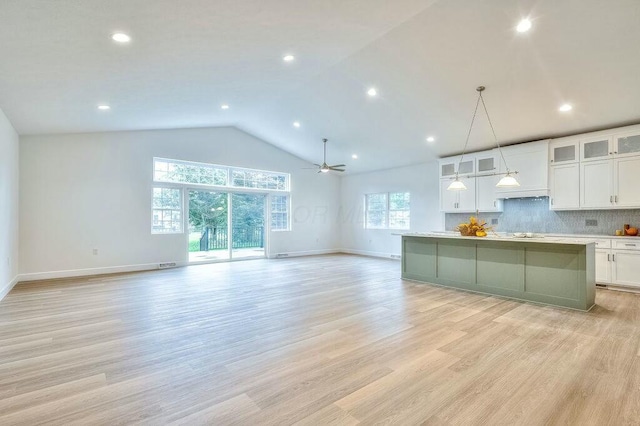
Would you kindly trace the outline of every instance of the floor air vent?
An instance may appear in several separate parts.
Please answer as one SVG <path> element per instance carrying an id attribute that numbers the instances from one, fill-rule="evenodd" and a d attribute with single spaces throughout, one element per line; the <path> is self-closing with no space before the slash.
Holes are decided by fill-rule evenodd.
<path id="1" fill-rule="evenodd" d="M 158 266 L 159 269 L 164 269 L 169 268 L 176 267 L 176 263 L 174 262 L 169 262 L 167 263 L 159 263 Z"/>
<path id="2" fill-rule="evenodd" d="M 276 253 L 276 258 L 282 258 L 287 257 L 290 255 L 287 253 L 278 253 L 277 255 Z"/>
<path id="3" fill-rule="evenodd" d="M 393 259 L 397 259 L 397 260 L 401 259 L 401 255 L 390 255 L 390 258 Z"/>

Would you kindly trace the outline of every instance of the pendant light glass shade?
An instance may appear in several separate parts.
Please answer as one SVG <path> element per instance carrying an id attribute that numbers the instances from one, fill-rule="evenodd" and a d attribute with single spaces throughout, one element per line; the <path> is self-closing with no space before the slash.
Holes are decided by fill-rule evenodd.
<path id="1" fill-rule="evenodd" d="M 500 179 L 500 180 L 496 185 L 496 187 L 504 188 L 507 187 L 519 187 L 520 185 L 518 181 L 508 172 L 505 176 Z"/>
<path id="2" fill-rule="evenodd" d="M 466 190 L 467 188 L 464 183 L 457 178 L 455 180 L 451 182 L 447 189 L 447 190 L 454 191 Z"/>

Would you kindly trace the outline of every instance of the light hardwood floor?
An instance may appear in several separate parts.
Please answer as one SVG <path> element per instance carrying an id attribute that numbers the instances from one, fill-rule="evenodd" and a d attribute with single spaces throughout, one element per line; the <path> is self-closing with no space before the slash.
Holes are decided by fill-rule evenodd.
<path id="1" fill-rule="evenodd" d="M 20 284 L 0 304 L 0 425 L 25 424 L 84 425 L 147 424 L 284 425 L 421 424 L 444 425 L 640 424 L 640 295 L 598 289 L 596 307 L 588 313 L 524 303 L 400 280 L 399 262 L 345 255 L 333 255 L 294 259 L 247 261 L 132 274 Z"/>

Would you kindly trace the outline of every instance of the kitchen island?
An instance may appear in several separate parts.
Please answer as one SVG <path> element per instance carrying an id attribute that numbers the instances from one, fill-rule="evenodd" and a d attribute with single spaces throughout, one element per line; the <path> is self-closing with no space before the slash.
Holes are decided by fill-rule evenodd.
<path id="1" fill-rule="evenodd" d="M 445 233 L 402 234 L 402 278 L 482 293 L 497 295 L 517 299 L 583 310 L 589 310 L 595 303 L 595 242 L 566 238 L 465 237 Z"/>

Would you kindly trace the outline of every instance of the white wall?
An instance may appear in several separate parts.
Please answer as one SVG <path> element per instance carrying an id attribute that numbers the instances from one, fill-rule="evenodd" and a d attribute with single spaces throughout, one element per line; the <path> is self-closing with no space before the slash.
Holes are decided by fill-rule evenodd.
<path id="1" fill-rule="evenodd" d="M 0 300 L 9 291 L 15 282 L 18 274 L 18 270 L 19 202 L 19 137 L 4 113 L 0 109 Z"/>
<path id="2" fill-rule="evenodd" d="M 364 228 L 364 196 L 369 193 L 392 192 L 411 192 L 411 231 L 417 232 L 431 230 L 442 230 L 444 225 L 444 216 L 439 210 L 439 193 L 438 162 L 434 162 L 355 175 L 347 175 L 342 178 L 341 193 L 342 207 L 341 216 L 342 232 L 341 249 L 346 252 L 360 254 L 388 257 L 392 255 L 399 255 L 401 251 L 400 237 L 391 234 L 407 231 L 373 230 Z"/>
<path id="3" fill-rule="evenodd" d="M 187 262 L 187 235 L 151 235 L 152 160 L 153 156 L 292 173 L 292 232 L 271 232 L 270 256 L 285 252 L 295 254 L 333 251 L 339 246 L 339 225 L 336 221 L 340 189 L 340 179 L 332 175 L 320 175 L 311 170 L 302 170 L 308 163 L 235 128 L 211 128 L 41 136 L 20 137 L 20 183 L 21 187 L 20 268 L 22 280 L 78 275 L 148 268 L 160 262 Z M 98 256 L 92 254 L 93 248 L 98 248 Z"/>

